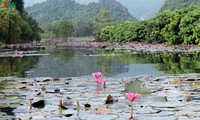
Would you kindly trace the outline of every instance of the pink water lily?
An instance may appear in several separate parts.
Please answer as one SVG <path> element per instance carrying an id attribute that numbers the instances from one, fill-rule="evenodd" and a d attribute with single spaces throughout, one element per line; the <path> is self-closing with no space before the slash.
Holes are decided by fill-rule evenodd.
<path id="1" fill-rule="evenodd" d="M 133 118 L 133 102 L 134 100 L 139 98 L 141 96 L 139 94 L 135 93 L 125 93 L 125 95 L 129 100 L 131 103 L 131 117 L 129 118 Z"/>
<path id="2" fill-rule="evenodd" d="M 94 72 L 93 74 L 92 72 L 92 76 L 96 78 L 95 82 L 97 83 L 97 88 L 100 87 L 101 87 L 101 83 L 104 83 L 104 89 L 106 85 L 105 84 L 105 79 L 100 77 L 104 75 L 103 74 L 102 72 Z"/>
<path id="3" fill-rule="evenodd" d="M 128 101 L 132 102 L 136 99 L 138 99 L 140 95 L 136 93 L 125 93 L 125 96 L 130 100 Z"/>
<path id="4" fill-rule="evenodd" d="M 93 75 L 92 76 L 96 78 L 96 79 L 100 78 L 103 74 L 102 72 L 96 72 L 91 74 Z"/>
<path id="5" fill-rule="evenodd" d="M 103 78 L 98 78 L 97 80 L 96 78 L 96 83 L 100 84 L 105 82 L 105 79 Z"/>
<path id="6" fill-rule="evenodd" d="M 23 51 L 21 51 L 15 50 L 15 54 L 22 55 L 23 55 Z"/>

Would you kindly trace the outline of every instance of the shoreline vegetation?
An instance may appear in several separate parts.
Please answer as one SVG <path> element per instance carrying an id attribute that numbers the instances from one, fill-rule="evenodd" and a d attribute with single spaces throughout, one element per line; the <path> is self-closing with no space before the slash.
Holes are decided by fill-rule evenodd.
<path id="1" fill-rule="evenodd" d="M 39 47 L 54 46 L 58 47 L 60 46 L 69 47 L 67 46 L 76 47 L 90 47 L 96 49 L 104 49 L 109 51 L 118 50 L 130 52 L 136 52 L 140 51 L 156 53 L 163 52 L 187 52 L 185 53 L 194 52 L 199 52 L 200 50 L 200 46 L 198 45 L 177 45 L 159 44 L 148 44 L 136 42 L 134 43 L 126 43 L 108 42 L 104 42 L 86 41 L 72 41 L 60 42 L 46 41 L 44 42 L 37 42 L 18 44 L 7 44 L 1 45 L 1 47 L 10 48 L 17 48 L 24 47 L 22 48 Z"/>

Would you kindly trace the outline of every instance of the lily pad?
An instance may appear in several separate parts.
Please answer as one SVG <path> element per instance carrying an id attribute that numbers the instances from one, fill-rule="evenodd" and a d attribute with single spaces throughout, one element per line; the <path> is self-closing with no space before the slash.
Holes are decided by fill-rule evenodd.
<path id="1" fill-rule="evenodd" d="M 125 92 L 130 92 L 142 94 L 150 94 L 150 89 L 146 87 L 144 83 L 142 81 L 138 80 L 135 80 L 131 82 L 127 84 L 126 84 L 124 93 Z"/>
<path id="2" fill-rule="evenodd" d="M 92 115 L 87 116 L 89 115 L 81 115 L 78 117 L 82 120 L 103 120 L 101 119 L 106 120 L 114 120 L 118 118 L 118 116 L 116 115 L 101 115 L 97 114 L 99 115 L 95 114 L 90 114 Z"/>

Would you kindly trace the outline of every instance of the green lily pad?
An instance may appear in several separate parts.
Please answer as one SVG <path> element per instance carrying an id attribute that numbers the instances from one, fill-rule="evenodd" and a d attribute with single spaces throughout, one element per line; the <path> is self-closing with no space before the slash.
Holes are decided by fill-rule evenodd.
<path id="1" fill-rule="evenodd" d="M 139 80 L 135 80 L 133 81 L 129 82 L 131 83 L 126 84 L 125 89 L 124 93 L 125 92 L 130 92 L 142 94 L 150 94 L 151 93 L 149 88 L 147 88 L 143 82 Z"/>

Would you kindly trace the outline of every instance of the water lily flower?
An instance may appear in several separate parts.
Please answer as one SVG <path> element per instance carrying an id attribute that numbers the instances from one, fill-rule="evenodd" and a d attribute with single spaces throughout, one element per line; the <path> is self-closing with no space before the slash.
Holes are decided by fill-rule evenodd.
<path id="1" fill-rule="evenodd" d="M 100 78 L 103 74 L 102 72 L 96 72 L 91 74 L 93 75 L 92 76 L 96 78 L 96 79 Z"/>
<path id="2" fill-rule="evenodd" d="M 96 83 L 99 84 L 106 82 L 105 81 L 105 79 L 103 78 L 98 78 L 97 80 L 96 78 Z"/>
<path id="3" fill-rule="evenodd" d="M 125 93 L 125 96 L 130 100 L 128 101 L 133 102 L 134 100 L 139 98 L 139 94 L 135 93 Z"/>
<path id="4" fill-rule="evenodd" d="M 15 54 L 22 55 L 23 55 L 23 51 L 21 51 L 15 50 Z"/>
<path id="5" fill-rule="evenodd" d="M 134 100 L 139 98 L 141 96 L 139 94 L 135 93 L 125 93 L 125 96 L 128 98 L 131 103 L 131 118 L 133 118 L 133 102 Z"/>

